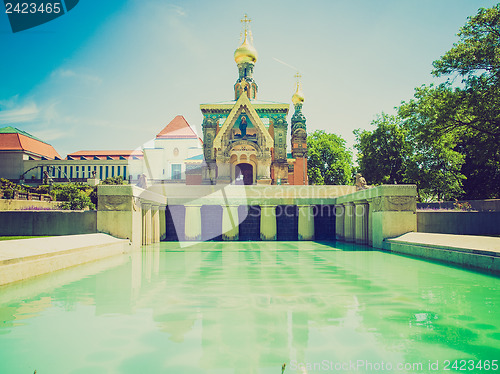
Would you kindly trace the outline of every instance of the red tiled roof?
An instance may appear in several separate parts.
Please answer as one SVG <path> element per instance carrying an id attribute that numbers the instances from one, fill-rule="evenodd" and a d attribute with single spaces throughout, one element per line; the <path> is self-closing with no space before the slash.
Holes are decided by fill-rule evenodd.
<path id="1" fill-rule="evenodd" d="M 101 156 L 132 156 L 130 155 L 138 156 L 142 156 L 142 151 L 138 150 L 81 150 L 67 155 L 69 156 L 73 156 L 78 157 L 82 156 L 86 157 Z"/>
<path id="2" fill-rule="evenodd" d="M 197 139 L 198 137 L 192 129 L 184 117 L 178 114 L 156 137 L 158 139 Z"/>
<path id="3" fill-rule="evenodd" d="M 50 145 L 41 141 L 24 135 L 19 133 L 0 133 L 0 150 L 7 151 L 23 151 L 32 153 L 41 157 L 46 157 L 52 159 L 56 157 L 60 158 L 60 157 L 56 150 Z"/>

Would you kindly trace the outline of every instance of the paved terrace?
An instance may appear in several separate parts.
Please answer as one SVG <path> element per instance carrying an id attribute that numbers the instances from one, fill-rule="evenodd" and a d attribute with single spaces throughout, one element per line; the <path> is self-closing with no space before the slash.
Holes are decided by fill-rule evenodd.
<path id="1" fill-rule="evenodd" d="M 496 274 L 500 274 L 500 238 L 493 237 L 461 235 L 442 234 L 410 232 L 396 238 L 386 239 L 387 247 L 391 252 L 399 253 L 453 264 L 463 267 L 483 270 L 491 272 Z"/>
<path id="2" fill-rule="evenodd" d="M 115 238 L 105 234 L 87 234 L 83 235 L 75 235 L 0 241 L 0 286 L 6 284 L 77 265 L 123 253 L 129 248 L 129 241 Z"/>

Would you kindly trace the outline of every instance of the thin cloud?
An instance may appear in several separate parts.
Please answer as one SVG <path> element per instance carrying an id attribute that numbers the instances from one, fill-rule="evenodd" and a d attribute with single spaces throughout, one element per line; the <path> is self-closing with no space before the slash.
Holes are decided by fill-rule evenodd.
<path id="1" fill-rule="evenodd" d="M 185 9 L 180 6 L 172 4 L 168 4 L 168 7 L 172 9 L 178 16 L 182 16 L 182 17 L 187 15 Z"/>
<path id="2" fill-rule="evenodd" d="M 0 111 L 0 124 L 17 124 L 30 122 L 34 120 L 38 117 L 39 113 L 39 109 L 35 103 L 31 103 L 24 106 L 19 107 L 11 109 L 5 110 Z"/>
<path id="3" fill-rule="evenodd" d="M 296 71 L 297 71 L 301 70 L 289 64 L 274 57 L 272 57 L 273 59 L 279 63 L 280 63 Z"/>
<path id="4" fill-rule="evenodd" d="M 60 78 L 73 78 L 85 83 L 93 84 L 97 85 L 101 85 L 103 80 L 99 76 L 75 71 L 71 69 L 63 68 L 59 68 L 51 73 L 51 78 L 55 79 Z"/>

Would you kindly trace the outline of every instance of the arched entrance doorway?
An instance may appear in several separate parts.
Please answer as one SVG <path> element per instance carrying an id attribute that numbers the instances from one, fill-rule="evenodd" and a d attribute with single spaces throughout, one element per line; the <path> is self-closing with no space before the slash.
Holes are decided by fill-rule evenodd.
<path id="1" fill-rule="evenodd" d="M 235 179 L 237 184 L 252 185 L 253 183 L 253 167 L 251 164 L 245 163 L 241 163 L 237 165 L 236 166 L 235 175 Z M 243 183 L 240 182 L 242 181 Z"/>

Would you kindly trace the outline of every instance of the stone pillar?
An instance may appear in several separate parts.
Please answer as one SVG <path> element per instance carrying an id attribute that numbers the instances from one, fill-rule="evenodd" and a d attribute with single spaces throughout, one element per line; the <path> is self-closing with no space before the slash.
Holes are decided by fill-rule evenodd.
<path id="1" fill-rule="evenodd" d="M 354 203 L 350 202 L 346 202 L 345 204 L 344 202 L 345 209 L 344 232 L 344 240 L 347 242 L 351 242 L 355 241 L 355 220 Z"/>
<path id="2" fill-rule="evenodd" d="M 276 205 L 262 205 L 261 208 L 261 222 L 260 228 L 261 232 L 260 234 L 261 240 L 268 241 L 275 241 L 277 238 L 277 234 L 276 211 Z"/>
<path id="3" fill-rule="evenodd" d="M 217 164 L 218 170 L 218 175 L 216 184 L 230 184 L 231 182 L 231 167 L 232 165 L 227 162 L 222 162 L 224 163 L 219 163 Z"/>
<path id="4" fill-rule="evenodd" d="M 345 241 L 361 240 L 369 244 L 375 248 L 390 249 L 390 245 L 384 240 L 388 238 L 393 238 L 417 230 L 416 219 L 416 185 L 383 185 L 375 187 L 360 190 L 353 193 L 337 197 L 337 204 L 346 204 L 345 235 Z M 358 220 L 353 222 L 351 221 L 351 213 L 356 209 L 358 216 Z M 364 205 L 354 208 L 354 202 L 360 202 Z M 360 214 L 361 206 L 364 206 L 364 214 Z M 360 228 L 355 226 L 363 224 Z M 366 209 L 366 204 L 368 204 L 368 209 Z"/>
<path id="5" fill-rule="evenodd" d="M 152 205 L 151 213 L 152 221 L 152 243 L 158 243 L 160 240 L 160 231 L 159 233 L 160 227 L 160 222 L 159 205 Z"/>
<path id="6" fill-rule="evenodd" d="M 144 204 L 141 204 L 141 213 L 142 211 L 141 220 L 141 245 L 146 245 L 146 208 Z"/>
<path id="7" fill-rule="evenodd" d="M 339 240 L 344 240 L 345 236 L 344 230 L 345 222 L 345 209 L 344 205 L 340 204 L 341 205 L 335 205 L 335 216 L 336 220 L 335 224 L 336 230 L 336 239 Z"/>
<path id="8" fill-rule="evenodd" d="M 355 242 L 359 244 L 368 244 L 368 212 L 369 206 L 367 202 L 360 201 L 362 202 L 355 202 Z"/>
<path id="9" fill-rule="evenodd" d="M 309 205 L 298 205 L 298 240 L 314 240 L 314 220 L 313 207 Z"/>
<path id="10" fill-rule="evenodd" d="M 106 233 L 116 237 L 130 240 L 132 245 L 129 249 L 139 249 L 141 244 L 145 243 L 145 232 L 146 217 L 142 210 L 142 202 L 156 203 L 154 205 L 166 205 L 166 200 L 165 196 L 145 190 L 133 185 L 98 185 L 98 192 L 97 231 L 99 232 Z"/>
<path id="11" fill-rule="evenodd" d="M 367 227 L 368 233 L 368 245 L 372 246 L 373 244 L 373 212 L 372 199 L 369 199 L 367 200 L 368 204 L 368 213 L 367 211 L 368 217 L 368 229 Z"/>
<path id="12" fill-rule="evenodd" d="M 152 229 L 151 210 L 151 205 L 146 203 L 142 203 L 143 219 L 143 233 L 142 237 L 143 237 L 142 243 L 143 245 L 147 245 L 152 243 L 152 232 L 151 227 Z"/>
<path id="13" fill-rule="evenodd" d="M 159 226 L 160 241 L 165 240 L 166 238 L 166 206 L 160 206 L 159 213 Z"/>
<path id="14" fill-rule="evenodd" d="M 239 230 L 238 209 L 238 205 L 223 205 L 222 226 L 222 232 L 223 232 L 222 236 L 223 240 L 230 241 L 237 241 L 239 238 Z"/>
<path id="15" fill-rule="evenodd" d="M 201 205 L 185 205 L 185 241 L 197 241 L 201 240 L 201 233 L 202 235 L 201 226 Z"/>

